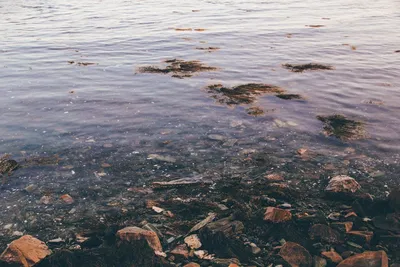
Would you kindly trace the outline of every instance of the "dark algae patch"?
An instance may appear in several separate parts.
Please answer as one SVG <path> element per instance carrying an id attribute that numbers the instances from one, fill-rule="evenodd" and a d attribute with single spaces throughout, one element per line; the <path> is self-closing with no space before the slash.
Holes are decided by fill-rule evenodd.
<path id="1" fill-rule="evenodd" d="M 212 52 L 216 51 L 220 49 L 219 47 L 196 47 L 197 50 L 202 50 L 210 52 Z"/>
<path id="2" fill-rule="evenodd" d="M 144 73 L 155 73 L 168 74 L 172 74 L 172 77 L 181 78 L 187 77 L 191 77 L 193 73 L 199 72 L 212 71 L 218 70 L 216 68 L 205 65 L 199 61 L 195 60 L 190 61 L 186 61 L 178 59 L 174 59 L 170 60 L 166 60 L 165 63 L 169 64 L 164 68 L 153 66 L 139 67 L 139 72 Z"/>
<path id="3" fill-rule="evenodd" d="M 258 107 L 251 107 L 246 109 L 247 114 L 253 116 L 260 116 L 264 114 L 265 113 L 264 110 Z"/>
<path id="4" fill-rule="evenodd" d="M 333 67 L 329 65 L 325 65 L 316 63 L 298 64 L 291 64 L 287 63 L 282 65 L 285 68 L 293 72 L 302 72 L 306 71 L 323 70 L 333 70 Z"/>
<path id="5" fill-rule="evenodd" d="M 317 116 L 317 119 L 324 123 L 323 129 L 326 136 L 333 136 L 340 139 L 344 141 L 347 141 L 361 139 L 368 137 L 365 128 L 365 124 L 362 122 L 349 119 L 342 115 L 334 114 L 336 115 L 324 116 Z"/>
<path id="6" fill-rule="evenodd" d="M 286 100 L 300 100 L 304 99 L 301 95 L 295 94 L 277 94 L 276 97 Z"/>

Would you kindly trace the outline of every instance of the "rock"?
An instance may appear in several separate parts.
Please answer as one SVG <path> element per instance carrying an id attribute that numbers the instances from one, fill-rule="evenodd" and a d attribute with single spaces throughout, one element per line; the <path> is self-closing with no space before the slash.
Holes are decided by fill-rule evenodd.
<path id="1" fill-rule="evenodd" d="M 0 256 L 0 260 L 4 261 L 10 264 L 16 264 L 25 267 L 29 267 L 34 265 L 39 262 L 47 256 L 51 254 L 51 252 L 48 248 L 45 243 L 34 237 L 30 235 L 25 235 L 18 239 L 13 241 L 9 245 L 5 250 Z"/>
<path id="2" fill-rule="evenodd" d="M 369 244 L 371 241 L 373 237 L 374 233 L 369 231 L 351 231 L 347 233 L 350 240 L 351 240 L 359 244 Z"/>
<path id="3" fill-rule="evenodd" d="M 207 137 L 211 140 L 219 141 L 223 141 L 228 138 L 222 135 L 216 134 L 209 134 Z"/>
<path id="4" fill-rule="evenodd" d="M 264 176 L 267 180 L 272 182 L 283 181 L 284 179 L 285 178 L 281 175 L 277 173 L 271 173 L 273 174 L 269 174 Z"/>
<path id="5" fill-rule="evenodd" d="M 189 263 L 183 266 L 184 267 L 200 267 L 200 265 L 196 263 L 192 262 Z"/>
<path id="6" fill-rule="evenodd" d="M 48 205 L 51 201 L 51 197 L 47 195 L 43 196 L 42 196 L 39 201 L 42 205 L 43 204 Z"/>
<path id="7" fill-rule="evenodd" d="M 239 266 L 240 262 L 238 259 L 234 258 L 230 259 L 216 258 L 212 260 L 212 266 L 219 267 L 234 267 Z"/>
<path id="8" fill-rule="evenodd" d="M 326 259 L 316 256 L 314 256 L 313 261 L 313 265 L 311 266 L 316 267 L 325 267 L 327 266 L 327 262 Z"/>
<path id="9" fill-rule="evenodd" d="M 69 205 L 73 203 L 74 203 L 74 199 L 68 194 L 65 194 L 61 196 L 60 199 L 65 203 Z"/>
<path id="10" fill-rule="evenodd" d="M 301 148 L 297 150 L 297 154 L 302 155 L 304 154 L 309 150 L 305 148 Z"/>
<path id="11" fill-rule="evenodd" d="M 193 235 L 187 236 L 184 240 L 184 241 L 188 246 L 189 247 L 193 249 L 197 249 L 201 247 L 202 245 L 202 244 L 198 236 L 199 235 L 194 234 Z"/>
<path id="12" fill-rule="evenodd" d="M 132 241 L 142 240 L 146 240 L 148 244 L 154 251 L 158 251 L 162 252 L 162 248 L 161 243 L 156 233 L 152 231 L 141 229 L 143 228 L 135 227 L 127 227 L 122 229 L 117 232 L 117 236 L 121 241 L 134 242 Z"/>
<path id="13" fill-rule="evenodd" d="M 390 192 L 389 199 L 389 203 L 392 209 L 396 211 L 400 211 L 400 187 L 398 187 L 394 189 Z"/>
<path id="14" fill-rule="evenodd" d="M 397 233 L 400 233 L 400 213 L 391 213 L 393 214 L 389 214 L 375 217 L 372 220 L 374 226 L 380 229 L 389 231 Z"/>
<path id="15" fill-rule="evenodd" d="M 186 244 L 181 244 L 174 248 L 170 253 L 174 255 L 175 257 L 180 258 L 185 258 L 185 259 L 189 258 L 189 252 L 187 247 Z"/>
<path id="16" fill-rule="evenodd" d="M 340 231 L 341 232 L 347 233 L 347 232 L 351 231 L 351 230 L 353 226 L 353 222 L 339 222 L 335 223 L 332 223 L 330 226 L 335 229 Z"/>
<path id="17" fill-rule="evenodd" d="M 286 242 L 282 247 L 280 250 L 279 255 L 287 262 L 293 267 L 311 267 L 312 263 L 312 257 L 308 251 L 302 246 L 296 243 L 292 242 Z"/>
<path id="18" fill-rule="evenodd" d="M 361 187 L 355 179 L 351 177 L 344 175 L 340 175 L 334 177 L 330 180 L 328 185 L 325 190 L 328 193 L 354 193 L 360 189 Z"/>
<path id="19" fill-rule="evenodd" d="M 213 221 L 216 217 L 216 214 L 214 213 L 209 213 L 207 217 L 203 220 L 198 223 L 190 229 L 189 234 L 195 232 L 199 230 L 209 223 Z"/>
<path id="20" fill-rule="evenodd" d="M 252 243 L 250 243 L 250 247 L 253 254 L 256 255 L 260 253 L 261 251 L 261 250 L 256 244 Z"/>
<path id="21" fill-rule="evenodd" d="M 37 189 L 38 187 L 38 186 L 34 184 L 31 184 L 24 188 L 24 189 L 27 193 L 31 193 Z"/>
<path id="22" fill-rule="evenodd" d="M 321 253 L 322 256 L 327 259 L 331 262 L 337 264 L 344 260 L 343 259 L 337 252 L 332 249 L 331 251 L 326 251 Z"/>
<path id="23" fill-rule="evenodd" d="M 292 219 L 292 215 L 290 211 L 273 207 L 267 207 L 265 212 L 264 215 L 264 220 L 269 222 L 276 223 L 280 223 L 289 221 Z"/>
<path id="24" fill-rule="evenodd" d="M 316 224 L 311 227 L 311 228 L 309 233 L 312 240 L 324 242 L 332 244 L 336 244 L 341 242 L 341 237 L 339 233 L 335 230 L 326 225 L 320 224 Z"/>
<path id="25" fill-rule="evenodd" d="M 147 159 L 149 159 L 161 161 L 171 163 L 175 163 L 176 161 L 176 159 L 172 157 L 167 155 L 168 156 L 157 155 L 159 154 L 149 154 Z"/>
<path id="26" fill-rule="evenodd" d="M 369 251 L 349 257 L 338 264 L 337 267 L 388 267 L 388 258 L 386 253 L 382 250 L 380 251 Z"/>
<path id="27" fill-rule="evenodd" d="M 155 188 L 161 189 L 162 188 L 172 188 L 189 186 L 200 185 L 212 184 L 212 180 L 206 180 L 201 177 L 192 177 L 188 178 L 183 178 L 174 180 L 167 182 L 153 182 L 152 185 Z"/>

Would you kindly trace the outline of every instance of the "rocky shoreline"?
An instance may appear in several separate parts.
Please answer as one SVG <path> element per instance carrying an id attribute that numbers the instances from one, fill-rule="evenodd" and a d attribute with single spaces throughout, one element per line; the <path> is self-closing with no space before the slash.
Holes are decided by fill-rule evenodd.
<path id="1" fill-rule="evenodd" d="M 146 187 L 134 187 L 129 190 L 141 196 L 142 207 L 132 214 L 118 215 L 104 223 L 99 222 L 91 227 L 66 239 L 60 238 L 43 242 L 30 235 L 25 235 L 9 244 L 0 257 L 0 266 L 183 266 L 187 267 L 204 266 L 292 266 L 327 267 L 366 266 L 400 266 L 400 188 L 393 189 L 388 197 L 373 198 L 354 178 L 344 175 L 337 175 L 321 186 L 318 194 L 318 189 L 300 190 L 287 182 L 280 173 L 271 173 L 251 181 L 233 177 L 215 182 L 200 178 L 180 179 L 153 182 Z"/>

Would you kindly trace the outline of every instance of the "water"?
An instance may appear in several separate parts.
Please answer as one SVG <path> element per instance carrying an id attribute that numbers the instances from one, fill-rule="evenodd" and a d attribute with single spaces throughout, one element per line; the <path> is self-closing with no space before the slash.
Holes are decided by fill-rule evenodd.
<path id="1" fill-rule="evenodd" d="M 397 163 L 400 146 L 400 89 L 400 53 L 394 53 L 399 50 L 400 0 L 360 1 L 185 1 L 57 1 L 18 0 L 0 2 L 0 79 L 0 151 L 22 161 L 32 156 L 60 155 L 60 165 L 41 166 L 31 165 L 16 171 L 1 192 L 4 223 L 16 223 L 19 230 L 29 229 L 25 221 L 38 223 L 37 214 L 49 214 L 71 212 L 56 205 L 49 210 L 37 203 L 43 194 L 52 194 L 56 200 L 62 193 L 70 193 L 78 200 L 77 215 L 81 206 L 84 214 L 118 197 L 128 186 L 163 177 L 210 173 L 221 177 L 231 169 L 238 170 L 242 149 L 255 149 L 291 161 L 299 147 L 308 147 L 330 156 L 343 156 L 345 147 L 354 147 L 360 155 L 366 154 L 372 162 Z M 248 83 L 267 83 L 283 87 L 290 93 L 303 95 L 306 101 L 287 101 L 269 95 L 259 96 L 255 105 L 231 107 L 217 104 L 206 91 L 206 86 L 217 83 L 232 86 Z M 365 122 L 369 139 L 347 142 L 322 135 L 322 123 L 316 119 L 316 115 L 331 115 L 337 113 Z M 219 70 L 197 73 L 191 78 L 177 79 L 169 75 L 140 73 L 137 68 L 149 65 L 163 65 L 163 61 L 175 58 L 200 61 Z M 285 63 L 306 63 L 311 62 L 333 65 L 334 70 L 293 73 L 281 67 Z M 178 159 L 176 164 L 155 163 L 147 158 L 150 153 L 168 155 Z M 245 109 L 251 106 L 261 107 L 268 112 L 263 116 L 253 117 L 246 114 Z M 19 191 L 30 184 L 39 185 L 38 193 L 31 195 Z M 209 134 L 223 135 L 224 141 L 209 140 Z M 176 28 L 202 28 L 206 31 L 175 31 Z M 71 65 L 68 61 L 96 63 L 88 66 Z M 218 51 L 210 52 L 195 48 L 220 47 Z M 276 120 L 290 123 L 287 127 L 276 127 Z M 97 197 L 87 194 L 88 188 L 96 188 Z M 109 162 L 114 168 L 105 170 L 99 165 Z M 325 25 L 315 29 L 305 25 Z M 23 215 L 15 215 L 22 207 Z M 105 171 L 107 176 L 94 175 Z M 108 188 L 111 182 L 115 188 Z M 364 172 L 374 171 L 373 167 Z"/>

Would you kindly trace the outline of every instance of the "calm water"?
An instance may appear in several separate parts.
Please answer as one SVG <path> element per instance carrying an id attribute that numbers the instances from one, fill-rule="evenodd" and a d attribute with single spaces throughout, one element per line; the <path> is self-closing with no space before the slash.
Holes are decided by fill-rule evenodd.
<path id="1" fill-rule="evenodd" d="M 0 4 L 0 117 L 0 151 L 21 160 L 27 155 L 59 155 L 63 160 L 58 168 L 49 169 L 20 169 L 0 195 L 6 200 L 1 207 L 35 205 L 42 194 L 23 198 L 14 191 L 33 183 L 56 194 L 68 193 L 88 183 L 100 184 L 93 172 L 99 171 L 101 162 L 120 163 L 119 169 L 102 178 L 105 184 L 111 180 L 124 184 L 148 179 L 154 172 L 132 167 L 137 162 L 146 162 L 148 154 L 155 153 L 174 156 L 183 167 L 199 173 L 207 169 L 203 162 L 219 164 L 244 149 L 269 149 L 292 155 L 300 146 L 329 151 L 341 151 L 348 145 L 375 158 L 396 162 L 400 148 L 400 53 L 395 53 L 400 47 L 400 0 L 256 1 L 122 1 L 52 0 L 10 1 L 2 0 Z M 270 111 L 263 116 L 253 117 L 246 114 L 247 105 L 230 108 L 218 104 L 206 93 L 205 86 L 216 83 L 233 86 L 252 82 L 273 84 L 285 88 L 288 92 L 304 96 L 306 101 L 289 101 L 270 96 L 260 96 L 256 105 Z M 328 115 L 339 113 L 366 123 L 369 139 L 346 143 L 321 135 L 322 123 L 316 119 L 316 115 Z M 139 66 L 162 65 L 166 59 L 200 60 L 209 66 L 218 67 L 217 71 L 199 73 L 190 78 L 178 79 L 169 75 L 136 73 Z M 317 62 L 334 66 L 335 70 L 295 73 L 282 68 L 283 63 L 304 63 Z M 215 133 L 235 142 L 225 146 L 207 137 Z M 206 31 L 175 31 L 176 28 L 202 28 Z M 220 47 L 215 53 L 196 49 L 202 47 Z M 290 123 L 288 127 L 276 127 L 276 120 Z M 96 63 L 88 66 L 80 66 L 67 61 Z M 325 25 L 315 29 L 305 25 Z M 14 220 L 10 216 L 4 223 Z"/>

